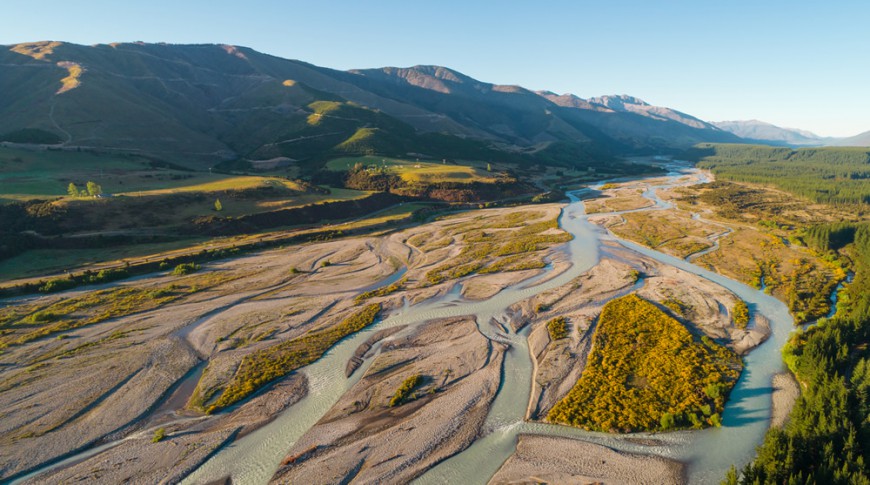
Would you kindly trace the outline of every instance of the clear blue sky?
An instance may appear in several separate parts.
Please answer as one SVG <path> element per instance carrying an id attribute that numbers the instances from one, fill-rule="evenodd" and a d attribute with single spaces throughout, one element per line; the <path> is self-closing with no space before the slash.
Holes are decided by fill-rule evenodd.
<path id="1" fill-rule="evenodd" d="M 412 0 L 281 1 L 167 0 L 136 1 L 116 0 L 4 0 L 0 22 L 0 45 L 37 40 L 59 40 L 85 44 L 132 41 L 183 43 L 224 43 L 248 46 L 266 53 L 341 69 L 422 64 L 446 65 L 483 81 L 592 96 L 607 94 L 631 94 L 708 120 L 759 119 L 783 126 L 805 128 L 822 135 L 847 136 L 870 130 L 870 1 L 744 0 L 619 0 L 542 2 L 451 0 L 420 2 Z"/>

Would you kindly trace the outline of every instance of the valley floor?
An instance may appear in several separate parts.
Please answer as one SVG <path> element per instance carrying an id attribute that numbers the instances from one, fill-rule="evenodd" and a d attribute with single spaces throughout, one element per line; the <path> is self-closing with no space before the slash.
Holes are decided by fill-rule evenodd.
<path id="1" fill-rule="evenodd" d="M 548 413 L 576 385 L 595 349 L 592 344 L 599 315 L 606 302 L 635 293 L 684 325 L 695 338 L 706 337 L 743 356 L 771 335 L 770 323 L 757 311 L 744 323 L 735 322 L 734 308 L 742 298 L 719 284 L 625 247 L 602 229 L 590 237 L 590 268 L 583 271 L 564 228 L 565 205 L 550 204 L 467 212 L 390 234 L 292 246 L 206 264 L 190 274 L 159 273 L 105 286 L 9 300 L 0 312 L 0 423 L 0 480 L 21 479 L 27 483 L 92 482 L 206 482 L 232 475 L 234 483 L 287 482 L 406 482 L 419 477 L 493 432 L 490 420 L 508 376 L 506 363 L 522 338 L 532 365 L 528 404 L 520 403 L 524 421 L 545 421 Z M 591 438 L 522 434 L 512 456 L 491 479 L 494 484 L 529 481 L 667 483 L 687 480 L 687 465 L 668 457 L 669 438 L 641 437 L 614 448 Z M 617 234 L 683 258 L 700 261 L 724 275 L 743 274 L 718 265 L 714 255 L 741 231 L 703 211 L 700 218 L 642 195 L 660 182 L 694 184 L 698 178 L 630 182 L 601 190 L 606 198 L 586 205 L 593 219 Z M 238 473 L 222 467 L 222 456 L 248 456 L 260 445 L 277 459 L 249 473 L 239 457 Z M 371 306 L 378 318 L 361 325 L 353 337 L 329 339 Z M 555 338 L 547 324 L 560 316 L 567 322 L 567 338 Z M 271 373 L 267 383 L 251 378 L 245 368 Z M 802 253 L 809 265 L 824 266 Z M 54 469 L 40 468 L 70 458 Z M 269 434 L 276 425 L 285 432 Z"/>

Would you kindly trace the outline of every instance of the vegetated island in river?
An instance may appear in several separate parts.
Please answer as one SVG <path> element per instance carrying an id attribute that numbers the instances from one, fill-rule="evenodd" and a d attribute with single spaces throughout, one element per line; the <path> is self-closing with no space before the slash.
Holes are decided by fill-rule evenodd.
<path id="1" fill-rule="evenodd" d="M 719 426 L 727 395 L 739 376 L 742 364 L 737 355 L 705 336 L 698 340 L 679 322 L 652 303 L 633 294 L 606 303 L 593 336 L 593 349 L 587 366 L 576 385 L 549 413 L 548 421 L 602 431 L 624 432 L 682 427 Z"/>

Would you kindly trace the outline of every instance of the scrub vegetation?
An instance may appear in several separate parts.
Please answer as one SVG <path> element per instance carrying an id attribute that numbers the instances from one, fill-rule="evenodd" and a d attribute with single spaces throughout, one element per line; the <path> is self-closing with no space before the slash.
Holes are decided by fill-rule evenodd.
<path id="1" fill-rule="evenodd" d="M 389 285 L 362 293 L 355 298 L 355 303 L 361 303 L 361 302 L 371 298 L 387 296 L 402 289 L 408 278 L 403 278 L 398 281 Z"/>
<path id="2" fill-rule="evenodd" d="M 415 391 L 423 382 L 423 376 L 416 374 L 406 378 L 390 400 L 389 407 L 395 407 L 415 398 Z"/>
<path id="3" fill-rule="evenodd" d="M 244 357 L 231 380 L 221 394 L 212 404 L 208 404 L 209 400 L 219 389 L 204 390 L 196 388 L 191 404 L 195 407 L 205 408 L 209 413 L 229 406 L 246 398 L 270 382 L 317 360 L 330 348 L 345 337 L 359 331 L 373 323 L 381 309 L 380 304 L 369 304 L 337 325 L 327 329 L 314 331 L 300 337 L 261 349 Z"/>
<path id="4" fill-rule="evenodd" d="M 732 309 L 732 318 L 734 323 L 738 328 L 745 329 L 750 321 L 750 313 L 748 307 L 744 301 L 738 300 Z"/>
<path id="5" fill-rule="evenodd" d="M 611 225 L 611 230 L 623 237 L 681 257 L 712 245 L 705 236 L 722 233 L 717 249 L 692 259 L 693 263 L 768 292 L 787 304 L 797 324 L 815 320 L 828 314 L 831 307 L 830 296 L 834 289 L 846 276 L 842 262 L 805 242 L 812 227 L 829 225 L 834 220 L 848 220 L 856 215 L 828 206 L 815 204 L 775 190 L 723 182 L 715 182 L 667 191 L 665 196 L 673 198 L 682 211 L 655 211 L 625 215 L 626 224 Z M 716 220 L 716 225 L 691 219 L 689 212 L 704 214 L 705 219 Z M 690 226 L 696 226 L 701 232 L 693 233 Z"/>
<path id="6" fill-rule="evenodd" d="M 10 307 L 0 310 L 0 348 L 12 345 L 19 345 L 43 338 L 62 334 L 85 326 L 97 324 L 107 320 L 153 309 L 180 299 L 186 296 L 212 287 L 225 282 L 231 277 L 220 274 L 208 274 L 200 276 L 182 279 L 171 284 L 153 287 L 131 286 L 122 286 L 111 289 L 94 291 L 78 296 L 59 299 L 50 304 L 20 307 Z"/>
<path id="7" fill-rule="evenodd" d="M 558 340 L 569 337 L 569 334 L 566 318 L 562 316 L 551 319 L 547 324 L 547 327 L 551 340 Z"/>
<path id="8" fill-rule="evenodd" d="M 622 216 L 623 223 L 613 224 L 610 228 L 613 232 L 621 237 L 636 241 L 649 247 L 683 258 L 713 246 L 706 237 L 722 232 L 722 228 L 691 219 L 689 216 L 671 211 L 650 211 L 646 212 L 630 213 Z"/>
<path id="9" fill-rule="evenodd" d="M 456 279 L 475 273 L 490 273 L 541 268 L 546 265 L 536 253 L 555 245 L 569 241 L 572 236 L 558 228 L 557 219 L 528 223 L 530 212 L 513 214 L 497 219 L 484 222 L 485 226 L 475 225 L 465 225 L 454 228 L 451 232 L 451 236 L 460 237 L 464 245 L 462 250 L 458 255 L 447 262 L 427 272 L 425 285 L 435 285 L 449 280 Z"/>
<path id="10" fill-rule="evenodd" d="M 549 421 L 598 431 L 623 432 L 718 425 L 727 395 L 738 378 L 742 364 L 736 354 L 706 338 L 697 341 L 685 327 L 650 302 L 632 294 L 607 303 L 602 311 L 593 339 L 593 349 L 588 363 L 576 385 L 549 413 Z"/>

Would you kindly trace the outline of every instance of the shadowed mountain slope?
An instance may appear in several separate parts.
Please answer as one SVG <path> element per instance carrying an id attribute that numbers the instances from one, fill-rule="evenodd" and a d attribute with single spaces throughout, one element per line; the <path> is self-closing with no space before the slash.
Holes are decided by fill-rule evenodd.
<path id="1" fill-rule="evenodd" d="M 178 45 L 133 43 L 86 46 L 57 42 L 37 42 L 0 48 L 0 139 L 16 142 L 60 143 L 69 148 L 95 148 L 135 152 L 201 169 L 232 158 L 263 159 L 280 156 L 315 165 L 332 156 L 348 154 L 404 155 L 411 152 L 437 158 L 485 158 L 534 163 L 570 164 L 620 155 L 682 149 L 699 142 L 737 142 L 740 138 L 680 112 L 652 106 L 629 96 L 607 96 L 587 101 L 574 96 L 530 91 L 521 87 L 485 83 L 440 66 L 337 71 L 229 45 Z"/>

